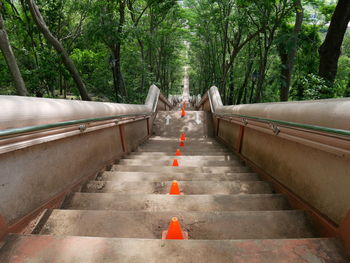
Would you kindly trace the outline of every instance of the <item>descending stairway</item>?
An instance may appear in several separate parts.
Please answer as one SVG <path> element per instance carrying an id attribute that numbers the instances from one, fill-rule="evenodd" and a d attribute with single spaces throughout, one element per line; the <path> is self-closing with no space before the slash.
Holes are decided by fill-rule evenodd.
<path id="1" fill-rule="evenodd" d="M 307 217 L 302 211 L 292 210 L 284 195 L 274 193 L 270 185 L 262 180 L 227 149 L 213 139 L 206 137 L 206 126 L 197 127 L 205 123 L 203 113 L 188 112 L 187 118 L 182 119 L 175 116 L 178 112 L 165 112 L 159 114 L 155 124 L 156 135 L 139 147 L 137 151 L 126 156 L 109 171 L 104 172 L 84 186 L 81 192 L 75 192 L 66 199 L 61 209 L 54 209 L 46 214 L 36 228 L 33 235 L 11 235 L 0 251 L 0 262 L 246 262 L 347 262 L 336 239 L 329 238 L 318 238 Z M 178 217 L 182 227 L 189 235 L 189 240 L 161 240 L 162 232 L 167 229 L 170 219 L 174 216 Z M 182 156 L 177 157 L 180 167 L 171 167 L 179 141 L 177 137 L 167 137 L 162 135 L 180 134 L 182 127 L 195 119 L 200 113 L 202 123 L 188 127 L 186 145 L 181 148 Z M 173 180 L 177 180 L 184 195 L 167 195 Z M 173 114 L 173 122 L 165 128 L 164 119 L 166 114 Z"/>

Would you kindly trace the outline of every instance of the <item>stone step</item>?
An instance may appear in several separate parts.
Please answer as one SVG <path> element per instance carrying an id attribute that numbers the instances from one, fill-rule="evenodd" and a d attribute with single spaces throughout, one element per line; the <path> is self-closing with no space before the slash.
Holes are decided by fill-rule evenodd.
<path id="1" fill-rule="evenodd" d="M 126 195 L 118 195 L 110 193 L 74 193 L 64 204 L 64 209 L 89 210 L 108 210 L 131 211 L 136 211 L 140 210 L 145 211 L 226 211 L 260 211 L 285 210 L 290 209 L 287 200 L 283 195 L 277 194 L 265 194 L 235 195 L 180 195 L 176 196 L 170 195 L 144 195 L 140 194 Z"/>
<path id="2" fill-rule="evenodd" d="M 223 182 L 213 181 L 179 181 L 178 183 L 181 191 L 186 195 L 205 194 L 268 194 L 272 192 L 270 185 L 268 183 L 261 181 L 227 181 Z M 98 193 L 111 192 L 121 194 L 165 194 L 169 193 L 172 182 L 124 182 L 102 181 L 89 181 L 83 189 L 83 192 L 91 192 Z"/>
<path id="3" fill-rule="evenodd" d="M 143 238 L 160 239 L 163 231 L 167 229 L 171 218 L 177 216 L 183 229 L 188 232 L 189 239 L 221 240 L 226 239 L 256 239 L 279 238 L 305 238 L 314 237 L 314 232 L 309 228 L 309 223 L 303 212 L 294 210 L 272 211 L 248 211 L 226 212 L 189 212 L 185 211 L 153 212 L 137 212 L 94 210 L 53 210 L 51 215 L 41 230 L 39 234 L 50 235 L 99 236 L 100 237 Z"/>
<path id="4" fill-rule="evenodd" d="M 341 244 L 338 240 L 331 238 L 284 239 L 236 240 L 190 240 L 186 241 L 180 240 L 136 239 L 69 236 L 17 235 L 8 235 L 6 246 L 0 252 L 0 262 L 20 262 L 43 263 L 51 262 L 72 263 L 133 262 L 137 263 L 152 262 L 167 262 L 171 263 L 180 262 L 218 262 L 222 263 L 241 262 L 277 263 L 286 262 L 302 262 L 306 263 L 329 262 L 346 263 L 348 261 L 342 250 Z"/>
<path id="5" fill-rule="evenodd" d="M 258 174 L 253 173 L 228 173 L 224 174 L 200 173 L 157 173 L 135 172 L 120 172 L 106 171 L 96 179 L 102 181 L 135 182 L 133 181 L 154 182 L 170 181 L 175 179 L 181 181 L 237 181 L 235 180 L 244 181 L 255 181 L 259 180 Z"/>
<path id="6" fill-rule="evenodd" d="M 222 161 L 200 160 L 191 160 L 183 159 L 180 161 L 179 159 L 178 162 L 182 165 L 180 166 L 206 167 L 210 166 L 208 167 L 235 166 L 244 166 L 241 162 L 237 161 Z M 173 162 L 174 159 L 178 158 L 174 157 L 170 160 L 166 160 L 150 159 L 146 160 L 142 159 L 141 160 L 129 159 L 121 159 L 118 164 L 123 165 L 150 166 L 172 166 Z"/>
<path id="7" fill-rule="evenodd" d="M 186 138 L 185 141 L 185 145 L 188 146 L 188 145 L 193 146 L 215 146 L 225 148 L 227 148 L 215 140 L 210 140 L 212 141 L 206 140 L 191 140 L 190 138 Z M 179 145 L 180 141 L 180 136 L 179 134 L 179 138 L 175 139 L 170 141 L 171 140 L 166 141 L 162 140 L 149 140 L 143 143 L 142 146 L 155 146 L 153 145 L 160 146 L 175 146 Z"/>
<path id="8" fill-rule="evenodd" d="M 223 173 L 244 172 L 248 172 L 252 171 L 247 167 L 240 166 L 233 167 L 235 166 L 229 167 L 199 167 L 185 166 L 181 166 L 181 162 L 179 167 L 165 166 L 149 166 L 141 165 L 143 166 L 131 165 L 115 165 L 112 167 L 112 171 L 136 172 L 161 172 L 159 171 L 166 172 L 172 172 L 181 173 L 179 172 L 188 173 Z"/>
<path id="9" fill-rule="evenodd" d="M 202 148 L 212 150 L 219 149 L 223 149 L 227 150 L 227 148 L 219 144 L 209 144 L 193 142 L 189 142 L 185 141 L 184 144 L 185 146 L 180 147 L 180 142 L 168 143 L 147 143 L 143 144 L 138 147 L 140 149 L 144 148 L 145 149 L 158 149 L 162 150 L 167 151 L 167 149 L 185 149 L 183 150 L 193 149 L 193 151 L 195 151 Z"/>
<path id="10" fill-rule="evenodd" d="M 185 151 L 181 149 L 180 148 L 182 156 L 198 156 L 198 157 L 202 156 L 206 157 L 217 156 L 222 157 L 229 158 L 233 156 L 232 152 L 210 152 L 210 153 L 199 151 Z M 158 156 L 162 157 L 173 156 L 175 155 L 175 151 L 167 151 L 169 152 L 164 151 L 160 151 L 156 152 L 157 151 L 150 152 L 146 152 L 137 151 L 129 153 L 132 156 L 140 156 L 138 155 L 147 156 Z"/>
<path id="11" fill-rule="evenodd" d="M 227 153 L 231 153 L 231 151 L 227 149 L 220 147 L 180 147 L 176 146 L 172 147 L 147 147 L 139 146 L 136 151 L 141 152 L 171 152 L 175 153 L 176 150 L 179 149 L 183 152 L 203 152 L 207 154 L 205 155 L 210 155 L 213 153 L 219 153 L 223 154 Z"/>
<path id="12" fill-rule="evenodd" d="M 148 160 L 154 158 L 155 158 L 160 161 L 171 161 L 175 158 L 179 160 L 187 160 L 194 161 L 198 160 L 203 161 L 207 160 L 210 161 L 239 161 L 239 158 L 235 156 L 226 155 L 220 156 L 192 156 L 188 155 L 184 156 L 175 156 L 175 152 L 170 156 L 158 156 L 149 154 L 139 155 L 127 155 L 122 158 L 125 159 L 129 159 Z"/>
<path id="13" fill-rule="evenodd" d="M 169 142 L 167 143 L 179 142 L 181 134 L 181 132 L 178 132 L 178 136 L 174 137 L 172 137 L 166 136 L 168 137 L 162 136 L 153 136 L 148 139 L 149 140 L 144 143 L 154 143 L 152 142 L 158 143 L 156 142 L 165 143 Z M 187 143 L 188 142 L 195 142 L 202 143 L 200 142 L 207 143 L 216 143 L 221 144 L 214 138 L 209 137 L 203 138 L 190 137 L 185 133 Z"/>

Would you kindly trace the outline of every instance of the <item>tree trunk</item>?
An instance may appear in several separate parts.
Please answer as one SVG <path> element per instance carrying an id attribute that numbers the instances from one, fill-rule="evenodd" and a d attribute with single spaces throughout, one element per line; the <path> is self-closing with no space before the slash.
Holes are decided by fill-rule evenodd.
<path id="1" fill-rule="evenodd" d="M 249 104 L 253 103 L 253 98 L 255 87 L 255 80 L 253 80 L 252 83 L 251 89 L 249 97 Z"/>
<path id="2" fill-rule="evenodd" d="M 145 63 L 146 65 L 145 56 L 144 43 L 139 38 L 138 41 L 140 48 L 141 55 L 142 67 L 141 84 L 140 86 L 142 94 L 145 90 L 145 80 L 146 70 Z"/>
<path id="3" fill-rule="evenodd" d="M 0 12 L 0 48 L 3 54 L 11 74 L 14 81 L 16 90 L 17 90 L 17 94 L 21 96 L 25 96 L 29 95 L 27 90 L 18 66 L 8 38 L 7 32 L 6 32 L 2 15 Z M 1 3 L 0 6 L 1 8 Z"/>
<path id="4" fill-rule="evenodd" d="M 263 88 L 265 80 L 266 69 L 267 67 L 268 53 L 266 52 L 265 51 L 262 59 L 260 62 L 258 79 L 257 81 L 255 97 L 254 102 L 259 103 L 262 101 L 263 95 Z"/>
<path id="5" fill-rule="evenodd" d="M 119 100 L 119 94 L 117 81 L 116 76 L 116 72 L 114 64 L 114 62 L 113 63 L 111 69 L 112 72 L 113 82 L 114 91 L 116 100 L 115 100 L 118 104 Z M 111 59 L 114 61 L 114 56 L 111 56 Z M 113 51 L 112 52 L 113 54 Z"/>
<path id="6" fill-rule="evenodd" d="M 72 77 L 75 82 L 80 93 L 82 99 L 87 101 L 91 100 L 87 92 L 85 85 L 82 80 L 76 67 L 61 43 L 57 40 L 50 31 L 45 22 L 34 0 L 26 0 L 29 7 L 30 12 L 38 28 L 50 44 L 54 47 L 57 52 L 61 57 L 63 62 L 67 69 L 71 74 Z"/>
<path id="7" fill-rule="evenodd" d="M 319 75 L 330 82 L 334 82 L 337 73 L 338 65 L 338 60 L 340 56 L 341 52 L 341 47 L 345 33 L 347 29 L 350 18 L 350 0 L 339 0 L 335 10 L 333 14 L 329 28 L 325 39 L 323 43 L 319 49 L 320 59 L 319 71 Z"/>
<path id="8" fill-rule="evenodd" d="M 280 89 L 280 101 L 288 101 L 289 95 L 289 91 L 291 84 L 292 75 L 295 62 L 295 58 L 297 53 L 297 46 L 299 34 L 302 28 L 303 19 L 304 15 L 301 0 L 297 0 L 294 5 L 296 14 L 295 23 L 293 33 L 290 40 L 290 46 L 291 46 L 286 55 L 284 63 L 282 63 L 282 81 Z"/>
<path id="9" fill-rule="evenodd" d="M 236 104 L 241 104 L 242 99 L 244 96 L 244 95 L 246 92 L 250 77 L 252 73 L 253 65 L 253 58 L 252 58 L 249 56 L 250 59 L 249 60 L 247 67 L 245 76 L 244 81 L 240 89 L 239 90 L 237 99 Z M 245 102 L 245 99 L 244 100 Z"/>
<path id="10" fill-rule="evenodd" d="M 234 69 L 235 68 L 231 67 L 230 76 L 229 91 L 229 95 L 227 104 L 229 105 L 233 105 L 234 104 L 235 96 L 234 97 L 235 90 L 234 73 Z"/>
<path id="11" fill-rule="evenodd" d="M 121 70 L 121 45 L 117 43 L 117 44 L 112 47 L 112 51 L 114 60 L 114 65 L 113 69 L 115 81 L 115 90 L 117 99 L 117 103 L 119 101 L 118 97 L 119 95 L 123 95 L 126 96 L 124 81 Z"/>
<path id="12" fill-rule="evenodd" d="M 114 47 L 114 48 L 115 70 L 117 83 L 119 92 L 123 92 L 123 94 L 126 98 L 127 94 L 127 93 L 124 81 L 121 70 L 121 51 L 122 41 L 123 27 L 125 23 L 125 13 L 126 1 L 124 0 L 120 0 L 119 3 L 119 14 L 118 35 L 118 40 Z"/>

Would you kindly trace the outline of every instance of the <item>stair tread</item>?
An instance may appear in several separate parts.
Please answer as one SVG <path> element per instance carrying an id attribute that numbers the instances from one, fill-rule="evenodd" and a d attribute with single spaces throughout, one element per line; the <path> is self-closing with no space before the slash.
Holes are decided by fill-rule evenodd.
<path id="1" fill-rule="evenodd" d="M 267 182 L 259 181 L 227 181 L 223 182 L 219 181 L 178 181 L 180 189 L 184 194 L 239 194 L 237 193 L 245 194 L 258 193 L 263 194 L 272 192 L 271 186 Z M 83 189 L 84 192 L 114 192 L 122 194 L 165 194 L 169 192 L 172 181 L 162 182 L 124 182 L 102 181 L 90 181 Z"/>
<path id="2" fill-rule="evenodd" d="M 193 153 L 204 153 L 208 155 L 212 154 L 213 153 L 221 153 L 221 154 L 230 152 L 230 150 L 220 148 L 216 149 L 212 148 L 213 149 L 200 148 L 196 149 L 190 148 L 185 148 L 184 150 L 182 146 L 181 149 L 180 149 L 182 153 L 188 153 L 186 152 Z M 180 147 L 163 148 L 161 147 L 157 148 L 159 147 L 155 148 L 139 148 L 135 151 L 140 152 L 172 152 L 174 155 L 175 151 Z"/>
<path id="3" fill-rule="evenodd" d="M 211 152 L 193 151 L 186 151 L 181 149 L 181 151 L 182 155 L 187 156 L 207 156 L 205 157 L 212 156 L 234 156 L 232 152 Z M 174 156 L 175 151 L 148 151 L 144 152 L 140 151 L 134 151 L 136 152 L 131 152 L 130 155 L 138 155 L 157 156 Z"/>
<path id="4" fill-rule="evenodd" d="M 153 181 L 151 182 L 170 181 L 175 178 L 180 181 L 201 181 L 205 180 L 210 181 L 233 181 L 237 180 L 246 181 L 256 181 L 260 180 L 256 173 L 223 173 L 219 174 L 205 173 L 157 173 L 135 172 L 125 172 L 111 171 L 107 171 L 98 177 L 98 180 L 127 182 L 128 181 Z"/>
<path id="5" fill-rule="evenodd" d="M 112 171 L 130 171 L 157 172 L 161 171 L 166 172 L 183 172 L 204 173 L 218 173 L 241 172 L 249 172 L 250 168 L 249 167 L 239 166 L 231 166 L 225 167 L 221 166 L 215 167 L 209 167 L 187 166 L 181 166 L 181 162 L 178 167 L 167 166 L 155 165 L 151 166 L 147 166 L 147 170 L 144 165 L 115 165 L 112 167 Z"/>
<path id="6" fill-rule="evenodd" d="M 81 210 L 54 210 L 46 223 L 41 230 L 40 234 L 63 235 L 92 236 L 133 238 L 155 238 L 159 239 L 163 230 L 167 229 L 170 219 L 174 216 L 178 217 L 184 230 L 189 232 L 189 239 L 243 239 L 284 238 L 295 238 L 314 237 L 314 233 L 310 230 L 309 223 L 303 212 L 294 210 L 270 211 L 247 211 L 213 212 L 163 211 L 159 212 L 131 211 Z"/>
<path id="7" fill-rule="evenodd" d="M 148 141 L 151 142 L 175 142 L 179 141 L 180 136 L 180 132 L 178 135 L 179 136 L 158 136 L 154 135 L 151 137 L 150 137 Z M 186 140 L 188 141 L 195 142 L 213 142 L 218 143 L 218 142 L 215 138 L 211 137 L 190 137 L 186 136 Z"/>
<path id="8" fill-rule="evenodd" d="M 184 143 L 186 147 L 181 147 L 181 149 L 185 151 L 190 150 L 198 150 L 202 151 L 211 150 L 224 150 L 228 151 L 228 149 L 227 148 L 220 145 L 212 145 L 196 143 L 189 143 L 185 141 Z M 158 149 L 162 151 L 165 151 L 171 149 L 175 149 L 180 148 L 179 145 L 179 143 L 175 144 L 165 145 L 149 144 L 145 144 L 138 147 L 138 150 L 145 149 L 153 149 L 157 150 Z"/>
<path id="9" fill-rule="evenodd" d="M 189 240 L 185 242 L 177 240 L 135 239 L 67 236 L 23 235 L 10 235 L 7 239 L 7 244 L 0 252 L 0 262 L 23 262 L 44 263 L 49 262 L 72 263 L 130 262 L 145 262 L 145 258 L 149 262 L 171 262 L 256 262 L 260 263 L 301 262 L 309 263 L 318 262 L 334 262 L 343 263 L 348 262 L 342 251 L 338 240 L 331 238 L 287 239 L 237 240 Z"/>
<path id="10" fill-rule="evenodd" d="M 178 161 L 181 165 L 182 166 L 189 166 L 214 167 L 230 167 L 243 166 L 245 165 L 238 161 L 221 161 L 199 160 L 189 160 L 183 159 L 182 161 L 178 160 Z M 174 159 L 178 159 L 179 158 L 175 157 L 173 159 L 167 160 L 156 160 L 158 159 L 152 160 L 154 159 L 148 160 L 122 159 L 119 162 L 120 165 L 128 165 L 135 166 L 133 165 L 156 166 L 172 166 L 173 162 Z"/>
<path id="11" fill-rule="evenodd" d="M 147 146 L 156 147 L 175 147 L 179 145 L 180 139 L 178 138 L 177 140 L 171 141 L 147 141 L 140 145 L 140 147 L 149 147 Z M 186 147 L 208 146 L 212 146 L 217 147 L 226 148 L 225 146 L 215 141 L 195 141 L 186 139 L 184 142 L 185 142 Z"/>
<path id="12" fill-rule="evenodd" d="M 185 156 L 177 156 L 176 157 L 174 153 L 170 156 L 157 156 L 156 159 L 160 161 L 169 161 L 174 159 L 175 158 L 179 160 L 197 160 L 206 161 L 204 160 L 213 161 L 239 161 L 238 157 L 234 156 L 203 156 L 205 155 L 199 156 L 193 156 L 189 155 Z M 151 157 L 148 155 L 128 155 L 123 157 L 123 160 L 149 160 Z"/>
<path id="13" fill-rule="evenodd" d="M 119 195 L 111 193 L 82 193 L 78 192 L 73 194 L 67 203 L 65 203 L 64 209 L 97 210 L 110 210 L 133 211 L 141 210 L 146 211 L 247 211 L 270 210 L 286 210 L 290 209 L 288 202 L 284 196 L 279 194 L 261 194 L 239 195 L 179 195 L 177 196 L 148 194 L 148 195 L 137 194 L 127 195 Z"/>

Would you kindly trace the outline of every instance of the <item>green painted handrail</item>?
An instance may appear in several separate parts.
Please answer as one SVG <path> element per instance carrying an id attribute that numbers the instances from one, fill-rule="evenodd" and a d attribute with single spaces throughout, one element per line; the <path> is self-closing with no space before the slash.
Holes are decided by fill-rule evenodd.
<path id="1" fill-rule="evenodd" d="M 246 115 L 232 114 L 218 114 L 216 113 L 214 114 L 220 117 L 236 117 L 254 120 L 271 123 L 273 124 L 277 124 L 294 127 L 305 129 L 322 132 L 336 134 L 341 135 L 350 136 L 350 130 L 346 130 L 333 128 L 326 127 L 314 125 L 305 124 L 286 121 L 276 120 L 264 118 L 250 116 Z"/>
<path id="2" fill-rule="evenodd" d="M 97 122 L 114 119 L 133 117 L 145 116 L 149 116 L 153 113 L 149 112 L 147 113 L 138 114 L 122 115 L 118 115 L 103 117 L 92 118 L 86 119 L 74 120 L 42 125 L 30 126 L 18 128 L 8 129 L 4 130 L 0 130 L 0 137 L 15 135 L 32 132 L 62 127 L 86 123 Z"/>

